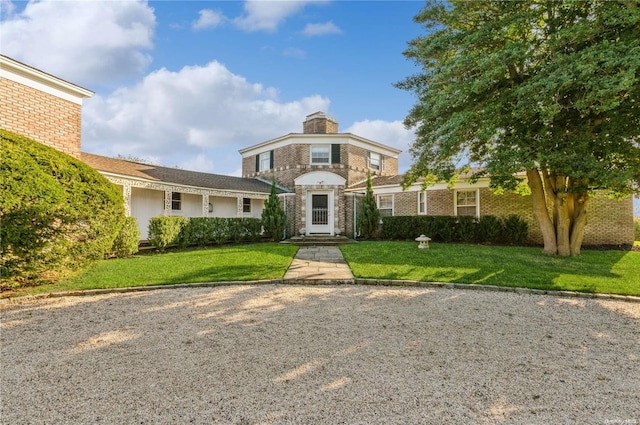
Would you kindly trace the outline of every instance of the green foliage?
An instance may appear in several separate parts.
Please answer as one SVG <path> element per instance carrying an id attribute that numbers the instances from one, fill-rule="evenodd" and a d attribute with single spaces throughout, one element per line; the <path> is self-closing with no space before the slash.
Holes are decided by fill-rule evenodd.
<path id="1" fill-rule="evenodd" d="M 361 212 L 359 214 L 357 220 L 360 231 L 360 236 L 366 239 L 373 238 L 377 236 L 379 228 L 380 216 L 375 197 L 373 193 L 371 175 L 367 174 L 367 186 L 365 195 L 363 199 Z"/>
<path id="2" fill-rule="evenodd" d="M 489 175 L 491 189 L 521 189 L 526 170 L 534 197 L 534 213 L 545 237 L 545 251 L 562 255 L 579 252 L 586 217 L 582 208 L 569 209 L 568 205 L 584 205 L 593 190 L 606 189 L 621 197 L 640 190 L 634 183 L 640 181 L 640 39 L 640 7 L 629 1 L 544 1 L 540 0 L 502 1 L 432 0 L 414 20 L 423 25 L 429 34 L 411 41 L 405 55 L 424 70 L 397 83 L 397 87 L 413 92 L 418 100 L 405 120 L 405 126 L 415 128 L 416 139 L 410 151 L 416 159 L 403 182 L 408 186 L 420 178 L 452 182 L 471 167 L 479 167 L 472 179 Z M 557 209 L 550 216 L 538 205 L 550 205 Z"/>
<path id="3" fill-rule="evenodd" d="M 25 137 L 0 129 L 0 142 L 2 146 L 2 154 L 0 158 L 0 172 L 2 176 L 0 183 L 0 219 L 3 223 L 0 227 L 0 286 L 21 286 L 55 282 L 61 277 L 80 269 L 93 260 L 100 259 L 109 251 L 124 220 L 123 198 L 118 188 L 94 170 L 77 159 Z"/>
<path id="4" fill-rule="evenodd" d="M 640 218 L 634 218 L 634 240 L 636 241 L 640 241 Z"/>
<path id="5" fill-rule="evenodd" d="M 490 243 L 497 243 L 503 241 L 504 222 L 497 217 L 491 215 L 487 215 L 479 218 L 478 223 L 478 240 Z"/>
<path id="6" fill-rule="evenodd" d="M 279 199 L 276 192 L 276 183 L 274 179 L 272 182 L 270 195 L 265 202 L 263 211 L 262 212 L 262 226 L 272 241 L 278 241 L 283 238 L 284 230 L 286 223 L 286 216 L 285 212 L 281 206 Z"/>
<path id="7" fill-rule="evenodd" d="M 421 234 L 428 236 L 435 242 L 467 242 L 517 244 L 524 244 L 528 237 L 528 226 L 524 220 L 514 215 L 504 218 L 499 218 L 492 216 L 484 216 L 479 219 L 474 217 L 460 216 L 396 216 L 383 218 L 382 235 L 383 239 L 406 240 L 412 240 Z"/>
<path id="8" fill-rule="evenodd" d="M 456 231 L 456 237 L 461 241 L 467 243 L 471 243 L 476 241 L 478 237 L 478 219 L 474 216 L 457 216 Z"/>
<path id="9" fill-rule="evenodd" d="M 138 252 L 139 244 L 141 235 L 135 217 L 126 217 L 122 227 L 115 239 L 110 253 L 115 257 L 122 258 L 130 256 Z"/>
<path id="10" fill-rule="evenodd" d="M 150 220 L 148 239 L 153 246 L 162 251 L 173 245 L 183 248 L 190 246 L 204 246 L 212 243 L 221 244 L 229 242 L 237 243 L 259 241 L 262 229 L 261 220 L 254 218 L 241 218 L 195 217 L 191 218 L 177 217 L 155 217 Z"/>
<path id="11" fill-rule="evenodd" d="M 154 217 L 150 219 L 148 229 L 148 239 L 149 243 L 159 250 L 164 251 L 167 246 L 181 244 L 180 240 L 180 236 L 182 229 L 187 222 L 187 219 L 183 217 Z"/>
<path id="12" fill-rule="evenodd" d="M 182 228 L 177 241 L 178 245 L 183 248 L 192 245 L 204 246 L 213 242 L 214 240 L 213 236 L 215 225 L 214 221 L 206 217 L 193 217 L 188 219 L 188 220 Z"/>

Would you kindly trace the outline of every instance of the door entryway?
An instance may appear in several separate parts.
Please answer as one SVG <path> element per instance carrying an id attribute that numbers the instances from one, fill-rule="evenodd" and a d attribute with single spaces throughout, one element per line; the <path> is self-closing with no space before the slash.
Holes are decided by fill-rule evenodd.
<path id="1" fill-rule="evenodd" d="M 333 235 L 334 230 L 333 227 L 333 192 L 317 192 L 308 192 L 307 205 L 306 204 L 307 216 L 307 235 L 318 234 L 324 234 Z"/>

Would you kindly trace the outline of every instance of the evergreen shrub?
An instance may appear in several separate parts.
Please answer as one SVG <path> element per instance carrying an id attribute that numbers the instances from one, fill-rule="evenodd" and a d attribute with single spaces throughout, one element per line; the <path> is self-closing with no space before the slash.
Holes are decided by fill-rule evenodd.
<path id="1" fill-rule="evenodd" d="M 276 184 L 274 179 L 272 182 L 270 194 L 268 198 L 265 202 L 261 217 L 262 219 L 262 226 L 267 235 L 269 236 L 272 241 L 279 241 L 283 238 L 285 225 L 286 225 L 286 214 L 280 203 L 280 200 L 277 195 L 276 190 Z"/>
<path id="2" fill-rule="evenodd" d="M 56 282 L 63 277 L 79 270 L 92 261 L 103 258 L 109 252 L 125 218 L 122 194 L 119 189 L 96 171 L 79 160 L 24 136 L 0 129 L 0 142 L 3 151 L 0 157 L 0 221 L 0 287 L 14 287 Z"/>
<path id="3" fill-rule="evenodd" d="M 163 216 L 161 217 L 152 217 L 150 220 L 148 230 L 148 239 L 149 243 L 159 250 L 164 251 L 168 246 L 182 244 L 180 241 L 181 232 L 187 221 L 187 219 L 183 217 L 169 216 L 171 217 Z"/>
<path id="4" fill-rule="evenodd" d="M 514 215 L 506 218 L 500 218 L 492 216 L 484 216 L 479 219 L 474 217 L 458 216 L 400 216 L 384 217 L 382 227 L 382 239 L 413 240 L 421 234 L 428 236 L 434 241 L 447 242 L 465 242 L 524 244 L 528 237 L 528 227 L 526 221 Z"/>
<path id="5" fill-rule="evenodd" d="M 135 217 L 126 217 L 122 227 L 115 239 L 111 251 L 111 255 L 120 258 L 131 256 L 138 252 L 140 239 L 141 235 Z"/>

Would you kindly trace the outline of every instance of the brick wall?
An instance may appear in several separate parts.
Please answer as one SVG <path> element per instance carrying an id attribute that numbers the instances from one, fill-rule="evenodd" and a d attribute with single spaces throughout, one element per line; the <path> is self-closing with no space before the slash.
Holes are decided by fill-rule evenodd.
<path id="1" fill-rule="evenodd" d="M 381 172 L 368 169 L 366 157 L 367 151 L 359 147 L 341 143 L 341 164 L 315 165 L 310 164 L 310 144 L 291 144 L 273 150 L 274 156 L 274 169 L 255 173 L 256 155 L 243 158 L 242 177 L 257 177 L 268 180 L 275 178 L 278 184 L 293 189 L 295 178 L 312 171 L 324 170 L 330 171 L 339 175 L 347 180 L 347 186 L 353 183 L 366 180 L 368 171 L 373 175 L 395 175 L 397 171 L 397 158 L 385 157 L 385 170 Z"/>
<path id="2" fill-rule="evenodd" d="M 0 78 L 0 127 L 13 132 L 23 135 L 80 159 L 81 121 L 81 105 L 60 98 L 4 78 Z"/>
<path id="3" fill-rule="evenodd" d="M 631 197 L 621 200 L 610 199 L 601 193 L 591 198 L 588 205 L 588 216 L 583 245 L 632 245 L 634 240 L 633 229 L 633 202 Z M 531 197 L 508 192 L 501 195 L 495 195 L 487 188 L 479 188 L 480 216 L 490 215 L 504 217 L 514 214 L 524 219 L 528 225 L 530 242 L 542 244 L 542 236 L 537 222 L 533 214 Z M 427 215 L 454 215 L 454 190 L 427 190 Z M 394 194 L 394 215 L 417 215 L 417 192 L 403 192 Z"/>

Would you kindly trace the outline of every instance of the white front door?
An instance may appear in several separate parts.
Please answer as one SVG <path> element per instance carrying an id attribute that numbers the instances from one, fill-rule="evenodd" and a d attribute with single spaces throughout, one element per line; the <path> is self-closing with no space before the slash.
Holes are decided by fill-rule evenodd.
<path id="1" fill-rule="evenodd" d="M 309 191 L 307 195 L 306 215 L 307 229 L 307 235 L 316 234 L 326 234 L 333 235 L 334 230 L 333 221 L 334 217 L 333 212 L 334 205 L 333 198 L 333 191 Z"/>

